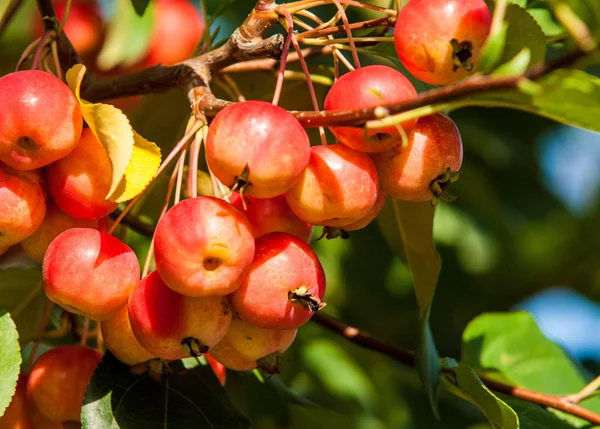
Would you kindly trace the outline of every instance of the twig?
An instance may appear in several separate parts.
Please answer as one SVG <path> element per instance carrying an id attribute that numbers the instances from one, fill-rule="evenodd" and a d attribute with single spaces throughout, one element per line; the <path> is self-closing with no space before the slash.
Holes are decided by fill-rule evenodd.
<path id="1" fill-rule="evenodd" d="M 565 396 L 564 399 L 569 402 L 576 404 L 584 400 L 597 393 L 597 392 L 600 387 L 600 376 L 598 376 L 583 388 L 582 390 L 575 394 Z"/>
<path id="2" fill-rule="evenodd" d="M 414 352 L 394 346 L 367 334 L 354 327 L 349 326 L 323 312 L 316 312 L 311 320 L 331 331 L 342 336 L 351 342 L 365 348 L 379 352 L 409 366 L 415 366 Z M 478 375 L 482 382 L 491 390 L 546 407 L 554 408 L 575 416 L 582 418 L 595 424 L 600 424 L 600 415 L 571 402 L 565 400 L 564 398 L 510 385 L 489 379 L 484 376 Z"/>

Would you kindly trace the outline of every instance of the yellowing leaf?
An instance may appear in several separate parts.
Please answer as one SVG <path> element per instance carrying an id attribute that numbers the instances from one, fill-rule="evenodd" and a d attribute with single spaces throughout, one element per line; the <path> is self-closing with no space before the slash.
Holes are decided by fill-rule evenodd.
<path id="1" fill-rule="evenodd" d="M 90 103 L 80 98 L 80 86 L 86 70 L 85 65 L 77 64 L 65 73 L 67 82 L 79 102 L 83 117 L 93 133 L 106 149 L 112 165 L 112 177 L 111 188 L 106 198 L 112 201 L 119 202 L 127 201 L 141 192 L 155 175 L 161 160 L 159 148 L 155 144 L 144 139 L 133 130 L 126 115 L 113 106 L 100 103 Z"/>
<path id="2" fill-rule="evenodd" d="M 111 200 L 119 203 L 130 200 L 144 190 L 154 176 L 161 162 L 161 155 L 159 147 L 155 144 L 145 139 L 134 131 L 134 145 L 131 160 L 127 166 L 125 174 L 119 185 L 111 197 Z"/>

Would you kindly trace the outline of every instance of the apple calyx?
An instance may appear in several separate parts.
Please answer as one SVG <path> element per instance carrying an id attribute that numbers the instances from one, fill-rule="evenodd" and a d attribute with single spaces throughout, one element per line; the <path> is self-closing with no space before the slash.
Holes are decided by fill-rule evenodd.
<path id="1" fill-rule="evenodd" d="M 300 305 L 304 308 L 309 311 L 315 312 L 320 310 L 326 306 L 326 302 L 322 301 L 317 297 L 310 293 L 306 286 L 302 286 L 294 290 L 288 292 L 288 298 L 291 303 Z"/>
<path id="2" fill-rule="evenodd" d="M 209 347 L 203 344 L 196 338 L 189 337 L 184 339 L 181 343 L 186 353 L 193 357 L 198 357 L 208 352 L 209 351 Z"/>
<path id="3" fill-rule="evenodd" d="M 435 206 L 439 201 L 441 199 L 447 202 L 455 202 L 458 198 L 450 194 L 447 190 L 450 184 L 456 182 L 459 178 L 462 172 L 458 171 L 452 172 L 448 167 L 446 172 L 442 174 L 432 181 L 430 185 L 430 188 L 433 194 L 432 205 Z"/>
<path id="4" fill-rule="evenodd" d="M 458 69 L 463 68 L 468 71 L 471 71 L 473 68 L 473 64 L 471 60 L 473 53 L 472 54 L 473 44 L 469 41 L 464 41 L 460 42 L 456 39 L 452 39 L 450 42 L 453 50 L 453 71 L 457 71 Z"/>

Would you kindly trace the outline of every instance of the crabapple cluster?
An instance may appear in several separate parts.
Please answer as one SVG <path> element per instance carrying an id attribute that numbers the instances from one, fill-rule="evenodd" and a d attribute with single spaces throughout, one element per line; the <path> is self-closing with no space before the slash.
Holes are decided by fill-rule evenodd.
<path id="1" fill-rule="evenodd" d="M 81 227 L 104 230 L 109 226 L 106 217 L 117 205 L 104 199 L 109 189 L 106 184 L 112 168 L 107 153 L 89 128 L 83 128 L 83 121 L 78 102 L 69 88 L 61 80 L 46 72 L 35 70 L 27 70 L 9 74 L 0 78 L 0 201 L 0 251 L 19 243 L 31 258 L 41 263 L 51 241 L 62 232 L 70 228 Z"/>

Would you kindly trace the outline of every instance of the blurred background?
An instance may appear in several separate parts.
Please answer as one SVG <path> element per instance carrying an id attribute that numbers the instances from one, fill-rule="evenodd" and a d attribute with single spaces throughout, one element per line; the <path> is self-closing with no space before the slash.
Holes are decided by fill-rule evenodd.
<path id="1" fill-rule="evenodd" d="M 564 347 L 571 356 L 593 373 L 600 374 L 600 343 L 594 334 L 600 331 L 600 136 L 521 112 L 499 109 L 469 108 L 450 113 L 462 132 L 465 154 L 461 178 L 451 190 L 460 199 L 454 204 L 441 203 L 436 210 L 435 239 L 444 262 L 432 311 L 432 329 L 441 356 L 460 357 L 461 334 L 470 320 L 484 312 L 519 309 L 533 312 L 543 332 Z M 487 428 L 479 412 L 468 403 L 442 393 L 440 412 L 442 421 L 434 419 L 415 373 L 390 359 L 351 344 L 314 324 L 307 324 L 288 353 L 280 379 L 295 392 L 346 417 L 322 427 L 355 427 L 361 429 L 410 428 Z M 414 348 L 417 330 L 417 309 L 408 269 L 394 254 L 381 231 L 378 221 L 361 231 L 353 232 L 349 240 L 323 240 L 313 243 L 328 274 L 327 312 L 401 348 Z M 188 102 L 178 91 L 130 100 L 120 106 L 128 114 L 137 132 L 162 146 L 164 153 L 179 139 L 187 121 Z M 114 54 L 102 52 L 106 75 L 128 69 L 118 64 L 134 63 L 144 56 L 153 19 L 133 17 L 115 31 L 116 11 L 127 9 L 129 0 L 102 0 L 98 5 Z M 32 1 L 28 1 L 0 40 L 0 74 L 12 72 L 23 49 L 34 39 L 33 26 L 40 19 Z M 255 2 L 249 0 L 223 1 L 207 0 L 204 6 L 210 15 L 219 9 L 222 13 L 209 27 L 217 43 L 242 21 Z M 271 99 L 275 81 L 273 72 L 230 75 L 247 99 Z M 301 111 L 312 109 L 303 80 L 286 80 L 281 105 Z M 152 224 L 160 207 L 166 181 L 159 182 L 136 213 L 143 221 Z M 361 56 L 363 64 L 381 63 L 401 68 L 389 43 Z M 275 404 L 263 402 L 264 410 L 255 408 L 257 428 L 282 428 L 277 416 L 267 409 Z M 142 259 L 150 241 L 134 232 L 125 233 Z M 331 76 L 330 58 L 310 61 L 313 72 Z M 218 77 L 212 88 L 220 97 L 229 98 L 224 78 Z M 350 20 L 370 19 L 373 13 L 350 8 Z M 86 59 L 88 67 L 99 70 L 97 52 Z M 556 37 L 558 29 L 546 25 L 547 37 Z M 316 10 L 322 17 L 331 16 L 331 9 L 321 8 Z M 385 208 L 379 223 L 388 222 L 390 213 Z M 328 87 L 316 84 L 321 100 Z M 9 0 L 0 0 L 0 12 L 7 6 Z M 122 45 L 137 44 L 135 49 L 126 50 Z M 389 1 L 371 2 L 389 6 Z M 416 83 L 418 90 L 426 89 L 424 85 Z"/>

